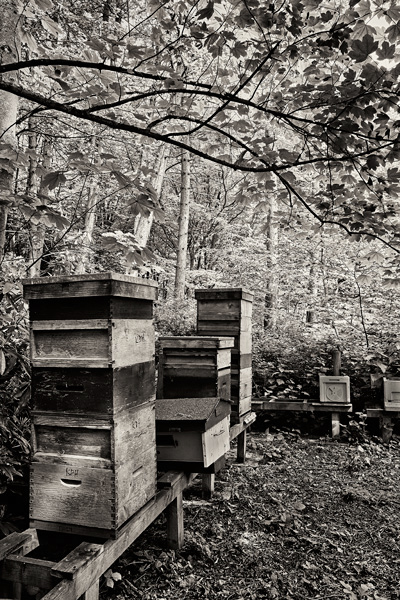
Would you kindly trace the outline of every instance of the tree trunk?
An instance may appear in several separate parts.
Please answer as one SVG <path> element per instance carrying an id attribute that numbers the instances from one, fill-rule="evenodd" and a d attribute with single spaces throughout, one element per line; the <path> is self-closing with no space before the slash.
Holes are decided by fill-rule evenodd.
<path id="1" fill-rule="evenodd" d="M 310 253 L 311 262 L 309 274 L 308 288 L 309 298 L 309 305 L 306 311 L 306 322 L 310 325 L 314 324 L 315 320 L 315 309 L 314 307 L 317 294 L 316 275 L 316 264 L 315 266 L 316 257 L 314 252 Z"/>
<path id="2" fill-rule="evenodd" d="M 17 142 L 15 132 L 15 126 L 18 110 L 18 97 L 4 91 L 0 91 L 0 144 L 8 144 L 9 156 L 1 160 L 0 167 L 0 264 L 4 258 L 6 242 L 6 232 L 9 207 L 13 194 L 13 179 L 15 171 L 15 162 L 13 153 L 17 148 Z M 19 18 L 16 0 L 0 0 L 0 64 L 6 64 L 18 60 L 20 56 L 20 40 L 18 24 Z M 16 82 L 18 77 L 14 74 L 1 76 L 4 80 Z"/>
<path id="3" fill-rule="evenodd" d="M 145 216 L 140 214 L 136 217 L 134 233 L 137 241 L 141 248 L 145 248 L 147 246 L 154 218 L 154 212 L 151 210 L 149 215 Z M 157 176 L 154 183 L 154 187 L 157 196 L 157 200 L 160 200 L 162 189 L 166 168 L 166 163 L 170 149 L 162 146 L 159 153 L 157 163 Z"/>
<path id="4" fill-rule="evenodd" d="M 177 258 L 175 284 L 175 288 L 174 292 L 177 299 L 184 299 L 185 291 L 186 271 L 186 267 L 188 243 L 189 216 L 190 202 L 190 155 L 188 151 L 183 151 L 181 162 L 181 194 L 179 222 Z"/>
<path id="5" fill-rule="evenodd" d="M 278 273 L 278 250 L 279 234 L 275 219 L 275 199 L 271 197 L 269 200 L 269 209 L 267 218 L 266 245 L 269 257 L 269 266 L 270 272 L 266 287 L 264 306 L 264 328 L 276 326 L 277 317 L 277 295 L 279 282 Z"/>
<path id="6" fill-rule="evenodd" d="M 30 265 L 28 271 L 29 277 L 39 277 L 41 274 L 41 259 L 43 255 L 46 229 L 42 223 L 35 224 L 31 222 L 30 241 L 31 239 L 30 260 Z M 46 138 L 44 138 L 42 148 L 42 166 L 46 172 L 50 167 L 51 161 L 51 156 L 50 141 Z M 42 204 L 45 204 L 45 198 L 47 193 L 43 185 L 44 174 L 39 185 L 38 196 L 40 197 Z M 35 185 L 34 176 L 33 174 L 32 183 L 32 191 L 35 196 Z M 32 178 L 28 177 L 28 182 Z"/>
<path id="7" fill-rule="evenodd" d="M 98 192 L 97 178 L 92 173 L 89 187 L 87 205 L 86 210 L 84 230 L 81 243 L 82 251 L 79 258 L 79 261 L 75 269 L 75 274 L 84 274 L 86 271 L 89 264 L 89 260 L 91 251 L 90 246 L 92 242 L 94 229 L 96 221 L 97 192 Z M 99 156 L 100 151 L 98 142 L 94 136 L 92 139 L 92 151 Z M 94 156 L 93 161 L 96 162 L 96 156 Z"/>

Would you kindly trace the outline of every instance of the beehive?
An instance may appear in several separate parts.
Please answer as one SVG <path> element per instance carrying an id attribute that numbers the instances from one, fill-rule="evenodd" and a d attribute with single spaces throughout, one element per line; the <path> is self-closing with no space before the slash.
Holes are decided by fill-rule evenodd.
<path id="1" fill-rule="evenodd" d="M 320 395 L 320 402 L 325 403 L 350 403 L 350 380 L 348 376 L 327 376 L 319 375 Z"/>
<path id="2" fill-rule="evenodd" d="M 213 467 L 229 451 L 229 425 L 230 403 L 222 399 L 207 397 L 203 398 L 183 398 L 164 400 L 158 399 L 156 405 L 157 456 L 159 469 L 164 471 L 172 469 L 193 472 L 213 472 Z"/>
<path id="3" fill-rule="evenodd" d="M 152 316 L 157 287 L 153 281 L 111 273 L 24 280 L 24 294 L 29 303 L 30 316 L 33 405 L 33 448 L 30 489 L 30 516 L 32 525 L 38 528 L 88 533 L 103 537 L 115 537 L 121 525 L 155 494 L 156 487 L 154 330 Z"/>
<path id="4" fill-rule="evenodd" d="M 160 348 L 158 378 L 157 397 L 166 399 L 184 397 L 218 397 L 229 400 L 231 391 L 231 350 L 234 345 L 234 339 L 230 337 L 177 337 L 160 337 Z"/>
<path id="5" fill-rule="evenodd" d="M 400 379 L 391 379 L 383 378 L 384 400 L 384 408 L 387 410 L 400 410 Z"/>
<path id="6" fill-rule="evenodd" d="M 230 288 L 214 289 L 199 289 L 195 291 L 195 297 L 197 301 L 197 334 L 203 336 L 233 336 L 235 343 L 231 353 L 231 385 L 232 417 L 237 420 L 251 410 L 252 374 L 252 335 L 251 326 L 253 293 L 242 288 Z"/>

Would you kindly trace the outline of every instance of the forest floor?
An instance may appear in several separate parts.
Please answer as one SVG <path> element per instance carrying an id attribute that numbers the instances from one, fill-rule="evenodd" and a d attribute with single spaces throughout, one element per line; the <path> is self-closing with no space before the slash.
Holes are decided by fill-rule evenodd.
<path id="1" fill-rule="evenodd" d="M 184 492 L 185 543 L 180 551 L 167 550 L 165 539 L 165 521 L 162 515 L 121 558 L 102 582 L 101 599 L 180 600 L 224 599 L 229 600 L 288 599 L 311 600 L 339 599 L 352 600 L 391 600 L 400 598 L 400 440 L 396 437 L 387 446 L 374 437 L 338 442 L 324 437 L 316 439 L 302 436 L 294 430 L 269 433 L 250 433 L 246 465 L 235 464 L 235 448 L 231 451 L 227 467 L 216 476 L 216 491 L 211 501 L 202 500 L 200 480 Z"/>

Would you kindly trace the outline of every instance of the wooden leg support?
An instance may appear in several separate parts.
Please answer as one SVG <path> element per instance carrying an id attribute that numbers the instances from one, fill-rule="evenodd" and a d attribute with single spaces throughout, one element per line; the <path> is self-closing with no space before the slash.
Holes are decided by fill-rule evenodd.
<path id="1" fill-rule="evenodd" d="M 99 579 L 87 592 L 80 597 L 80 600 L 99 600 Z"/>
<path id="2" fill-rule="evenodd" d="M 167 532 L 168 544 L 171 549 L 179 549 L 183 546 L 184 540 L 183 506 L 182 491 L 168 506 L 166 509 L 167 525 Z"/>
<path id="3" fill-rule="evenodd" d="M 382 415 L 380 418 L 380 430 L 383 442 L 388 443 L 392 437 L 393 427 L 392 416 Z"/>
<path id="4" fill-rule="evenodd" d="M 215 482 L 215 474 L 207 473 L 203 473 L 202 476 L 202 496 L 203 498 L 208 500 L 212 498 L 214 492 Z"/>
<path id="5" fill-rule="evenodd" d="M 336 439 L 340 437 L 340 413 L 332 412 L 331 415 L 331 427 L 332 439 Z"/>
<path id="6" fill-rule="evenodd" d="M 247 430 L 245 429 L 238 435 L 237 440 L 237 462 L 240 463 L 244 464 L 246 460 L 246 448 L 247 434 Z"/>

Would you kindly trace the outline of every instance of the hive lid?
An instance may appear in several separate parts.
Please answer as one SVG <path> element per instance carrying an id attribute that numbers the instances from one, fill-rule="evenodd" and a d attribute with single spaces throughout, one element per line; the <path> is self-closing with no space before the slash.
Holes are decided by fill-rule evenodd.
<path id="1" fill-rule="evenodd" d="M 167 337 L 161 337 L 159 340 L 162 348 L 182 348 L 197 349 L 218 348 L 222 349 L 227 348 L 234 348 L 234 337 L 222 336 L 169 336 Z"/>
<path id="2" fill-rule="evenodd" d="M 245 300 L 252 301 L 254 297 L 254 292 L 245 288 L 239 287 L 237 288 L 220 288 L 198 289 L 195 290 L 195 299 L 198 300 L 237 299 L 241 299 Z"/>
<path id="3" fill-rule="evenodd" d="M 91 273 L 79 275 L 69 275 L 46 277 L 39 277 L 22 280 L 24 288 L 24 298 L 28 300 L 33 299 L 66 297 L 71 296 L 79 297 L 88 296 L 118 296 L 154 300 L 156 299 L 158 284 L 154 280 L 123 274 L 112 272 L 104 272 L 100 273 Z"/>
<path id="4" fill-rule="evenodd" d="M 213 414 L 220 402 L 230 406 L 230 402 L 217 397 L 208 397 L 204 398 L 188 398 L 166 399 L 160 399 L 156 401 L 156 421 L 207 421 Z"/>

